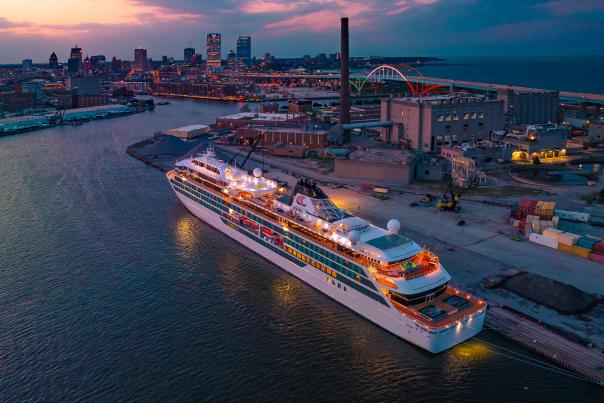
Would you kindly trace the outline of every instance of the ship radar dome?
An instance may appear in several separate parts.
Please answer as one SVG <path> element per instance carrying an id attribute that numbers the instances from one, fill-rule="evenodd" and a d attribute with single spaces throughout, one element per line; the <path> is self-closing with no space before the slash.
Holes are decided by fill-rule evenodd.
<path id="1" fill-rule="evenodd" d="M 396 234 L 400 231 L 400 227 L 401 225 L 399 220 L 395 219 L 390 219 L 387 224 L 387 228 L 390 233 Z"/>
<path id="2" fill-rule="evenodd" d="M 262 175 L 262 170 L 259 168 L 255 168 L 253 171 L 253 176 L 257 178 L 260 178 Z"/>
<path id="3" fill-rule="evenodd" d="M 354 230 L 350 232 L 348 236 L 349 240 L 353 245 L 357 244 L 360 241 L 361 235 L 360 231 Z"/>

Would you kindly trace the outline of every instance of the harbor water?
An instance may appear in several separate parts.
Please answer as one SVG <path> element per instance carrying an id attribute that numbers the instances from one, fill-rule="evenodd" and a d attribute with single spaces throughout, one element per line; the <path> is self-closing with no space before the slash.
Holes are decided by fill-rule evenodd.
<path id="1" fill-rule="evenodd" d="M 434 356 L 384 331 L 190 215 L 177 200 L 162 173 L 126 155 L 126 146 L 151 136 L 156 131 L 198 123 L 212 123 L 216 116 L 235 112 L 241 105 L 172 100 L 170 105 L 157 107 L 155 111 L 87 123 L 80 126 L 65 126 L 0 138 L 0 401 L 124 401 L 247 401 L 327 401 L 358 400 L 385 401 L 589 401 L 603 392 L 600 387 L 526 363 L 535 356 L 485 329 L 478 338 Z"/>

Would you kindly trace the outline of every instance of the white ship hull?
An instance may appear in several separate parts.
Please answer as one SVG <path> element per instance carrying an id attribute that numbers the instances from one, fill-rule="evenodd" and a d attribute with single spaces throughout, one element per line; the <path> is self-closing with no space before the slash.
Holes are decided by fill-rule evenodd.
<path id="1" fill-rule="evenodd" d="M 176 195 L 189 211 L 194 215 L 291 274 L 386 330 L 405 340 L 429 351 L 435 353 L 441 352 L 474 336 L 482 330 L 486 309 L 447 328 L 437 331 L 429 330 L 411 318 L 403 315 L 396 309 L 387 298 L 388 307 L 381 304 L 361 293 L 349 287 L 346 291 L 336 286 L 320 271 L 309 265 L 300 267 L 287 259 L 224 223 L 219 215 L 179 193 L 175 191 Z"/>

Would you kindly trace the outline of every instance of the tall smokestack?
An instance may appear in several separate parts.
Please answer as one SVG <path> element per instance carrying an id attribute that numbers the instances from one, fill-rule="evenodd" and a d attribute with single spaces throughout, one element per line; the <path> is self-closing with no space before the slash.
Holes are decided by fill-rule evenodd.
<path id="1" fill-rule="evenodd" d="M 348 18 L 341 18 L 341 71 L 340 94 L 340 124 L 344 125 L 350 123 L 350 93 L 349 70 L 349 35 Z M 350 130 L 343 130 L 343 137 L 344 143 L 350 142 Z"/>

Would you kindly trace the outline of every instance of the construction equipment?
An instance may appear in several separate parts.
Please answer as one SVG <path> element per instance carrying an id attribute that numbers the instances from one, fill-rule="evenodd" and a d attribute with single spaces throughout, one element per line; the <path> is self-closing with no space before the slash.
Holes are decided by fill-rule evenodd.
<path id="1" fill-rule="evenodd" d="M 440 199 L 435 206 L 441 211 L 452 211 L 457 213 L 461 210 L 460 199 L 461 195 L 453 193 L 453 179 L 451 178 L 448 184 L 447 188 Z"/>

